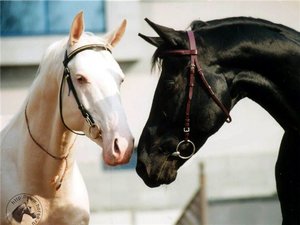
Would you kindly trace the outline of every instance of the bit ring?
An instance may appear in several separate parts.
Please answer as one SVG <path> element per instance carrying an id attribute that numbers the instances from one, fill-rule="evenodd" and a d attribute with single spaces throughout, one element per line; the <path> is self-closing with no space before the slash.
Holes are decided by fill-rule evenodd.
<path id="1" fill-rule="evenodd" d="M 188 159 L 190 158 L 195 154 L 196 148 L 194 144 L 191 140 L 183 140 L 179 142 L 176 148 L 176 151 L 172 153 L 172 156 L 181 158 L 182 159 Z M 182 155 L 179 149 L 181 145 L 186 144 L 186 143 L 192 146 L 192 150 L 191 154 L 190 154 L 187 156 Z"/>
<path id="2" fill-rule="evenodd" d="M 98 125 L 94 124 L 93 125 L 89 127 L 89 135 L 91 138 L 96 139 L 102 136 L 101 134 L 101 130 Z M 97 129 L 98 132 L 93 132 L 94 129 Z"/>

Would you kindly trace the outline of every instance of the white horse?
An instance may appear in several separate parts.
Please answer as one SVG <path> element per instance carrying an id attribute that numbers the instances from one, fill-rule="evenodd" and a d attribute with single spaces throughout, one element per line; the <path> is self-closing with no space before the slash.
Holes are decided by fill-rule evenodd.
<path id="1" fill-rule="evenodd" d="M 89 33 L 84 33 L 84 24 L 83 15 L 81 11 L 74 19 L 70 31 L 69 37 L 50 46 L 46 52 L 40 64 L 38 75 L 33 84 L 30 93 L 20 111 L 1 132 L 1 225 L 10 224 L 7 218 L 18 205 L 18 195 L 25 193 L 40 203 L 36 206 L 42 208 L 42 214 L 38 224 L 57 225 L 77 225 L 89 223 L 89 204 L 87 191 L 75 160 L 73 149 L 76 135 L 79 131 L 103 148 L 103 158 L 106 164 L 113 165 L 128 163 L 133 150 L 134 140 L 130 131 L 124 111 L 120 101 L 120 95 L 119 91 L 124 75 L 111 53 L 111 49 L 119 42 L 126 28 L 126 20 L 124 20 L 119 28 L 101 38 Z"/>

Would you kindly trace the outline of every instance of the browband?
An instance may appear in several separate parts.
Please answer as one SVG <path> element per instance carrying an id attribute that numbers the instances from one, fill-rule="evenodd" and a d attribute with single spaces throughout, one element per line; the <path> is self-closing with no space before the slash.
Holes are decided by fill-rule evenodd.
<path id="1" fill-rule="evenodd" d="M 65 53 L 65 57 L 63 63 L 64 66 L 67 67 L 68 63 L 79 53 L 85 50 L 90 49 L 94 49 L 94 48 L 102 50 L 106 50 L 110 52 L 111 54 L 111 50 L 107 45 L 101 44 L 88 44 L 90 45 L 85 45 L 78 48 L 74 50 L 70 53 L 68 54 L 66 49 Z"/>

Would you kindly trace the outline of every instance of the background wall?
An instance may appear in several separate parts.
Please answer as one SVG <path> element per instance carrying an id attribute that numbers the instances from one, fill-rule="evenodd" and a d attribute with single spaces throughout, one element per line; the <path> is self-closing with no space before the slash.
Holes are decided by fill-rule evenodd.
<path id="1" fill-rule="evenodd" d="M 274 173 L 274 167 L 283 130 L 261 107 L 250 100 L 246 99 L 237 104 L 231 113 L 233 120 L 232 124 L 225 124 L 218 133 L 211 137 L 201 150 L 187 163 L 180 170 L 176 181 L 170 185 L 152 189 L 145 186 L 142 180 L 138 177 L 133 169 L 116 169 L 104 167 L 101 157 L 101 150 L 85 138 L 79 137 L 77 151 L 78 161 L 88 189 L 93 213 L 92 224 L 133 224 L 138 225 L 153 224 L 173 224 L 186 204 L 198 188 L 199 164 L 200 160 L 205 163 L 208 182 L 207 192 L 210 200 L 222 200 L 272 196 L 276 193 Z M 126 110 L 129 123 L 137 142 L 142 129 L 147 119 L 158 77 L 156 73 L 151 74 L 150 65 L 150 59 L 155 49 L 137 36 L 138 32 L 150 35 L 156 35 L 143 20 L 146 17 L 157 23 L 177 29 L 186 29 L 193 19 L 209 20 L 233 16 L 248 16 L 262 18 L 300 30 L 300 1 L 173 1 L 160 1 L 106 1 L 107 19 L 107 26 L 109 30 L 117 26 L 124 17 L 128 19 L 128 29 L 124 38 L 114 52 L 127 77 L 121 89 L 122 101 Z M 50 42 L 60 39 L 61 36 L 43 37 L 9 38 L 1 38 L 1 126 L 7 123 L 11 115 L 15 114 L 22 103 L 35 76 L 38 60 Z M 37 40 L 41 44 L 30 54 L 37 54 L 30 60 L 21 60 L 17 64 L 13 57 L 19 54 L 26 56 Z M 272 208 L 277 215 L 281 212 L 277 202 Z M 9 54 L 13 51 L 14 55 Z M 134 160 L 130 163 L 135 164 Z"/>

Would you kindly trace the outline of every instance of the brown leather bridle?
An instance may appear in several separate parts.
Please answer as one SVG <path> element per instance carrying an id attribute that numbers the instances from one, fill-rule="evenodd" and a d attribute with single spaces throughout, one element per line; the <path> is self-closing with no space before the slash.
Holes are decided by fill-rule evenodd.
<path id="1" fill-rule="evenodd" d="M 193 94 L 193 90 L 195 85 L 195 75 L 197 71 L 200 79 L 203 84 L 205 89 L 214 101 L 220 108 L 226 116 L 226 122 L 231 122 L 232 120 L 228 110 L 218 98 L 207 81 L 204 75 L 203 71 L 197 58 L 198 53 L 195 38 L 193 31 L 187 31 L 189 42 L 190 49 L 168 50 L 160 52 L 160 57 L 162 58 L 165 56 L 173 55 L 178 56 L 190 56 L 189 88 L 185 116 L 185 121 L 183 130 L 184 134 L 184 140 L 180 141 L 176 147 L 176 151 L 172 153 L 172 156 L 179 157 L 183 159 L 189 159 L 195 154 L 196 150 L 194 143 L 189 139 L 190 131 L 190 114 L 191 102 Z M 190 147 L 191 150 L 189 154 L 183 154 L 180 152 L 180 148 L 182 145 L 186 145 Z"/>

